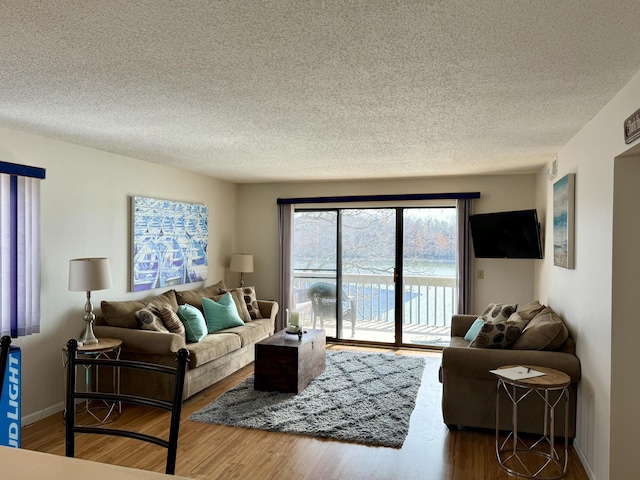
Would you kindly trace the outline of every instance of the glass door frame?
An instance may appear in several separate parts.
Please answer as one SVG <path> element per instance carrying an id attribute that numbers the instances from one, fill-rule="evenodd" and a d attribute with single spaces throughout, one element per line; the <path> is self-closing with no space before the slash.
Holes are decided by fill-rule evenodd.
<path id="1" fill-rule="evenodd" d="M 402 307 L 394 309 L 395 315 L 394 321 L 395 327 L 395 332 L 393 345 L 400 348 L 403 344 L 404 295 L 405 293 L 404 284 L 404 212 L 405 207 L 395 207 L 396 224 L 395 239 L 396 243 L 395 248 L 394 287 L 394 305 Z"/>
<path id="2" fill-rule="evenodd" d="M 369 207 L 354 207 L 348 206 L 317 208 L 296 208 L 294 214 L 301 212 L 335 212 L 335 237 L 336 241 L 335 250 L 335 276 L 326 280 L 331 282 L 335 281 L 336 289 L 336 299 L 335 314 L 336 322 L 334 331 L 327 331 L 327 337 L 331 340 L 347 343 L 360 343 L 400 347 L 417 346 L 413 344 L 404 342 L 405 299 L 404 270 L 405 244 L 404 240 L 405 232 L 405 212 L 412 209 L 425 208 L 456 208 L 451 205 L 430 205 L 426 206 L 399 206 L 387 207 L 383 206 Z M 393 337 L 388 341 L 381 341 L 361 339 L 351 339 L 341 336 L 342 328 L 344 322 L 342 305 L 344 300 L 343 277 L 343 228 L 344 224 L 343 210 L 367 210 L 377 209 L 393 211 L 395 232 L 393 236 L 395 244 L 394 249 L 393 285 L 394 295 Z M 331 271 L 330 268 L 323 271 Z"/>
<path id="3" fill-rule="evenodd" d="M 281 269 L 279 297 L 281 305 L 294 305 L 293 286 L 294 270 L 290 260 L 292 253 L 293 234 L 289 229 L 293 223 L 294 212 L 304 210 L 335 210 L 341 208 L 347 208 L 346 205 L 391 205 L 395 207 L 399 205 L 414 206 L 430 206 L 445 201 L 454 201 L 460 218 L 467 218 L 472 211 L 474 199 L 479 199 L 481 195 L 479 191 L 472 192 L 438 193 L 380 194 L 366 195 L 346 195 L 311 197 L 278 198 L 276 202 L 279 207 L 281 227 L 281 235 L 286 235 L 290 240 L 281 242 L 280 255 L 286 270 Z M 458 232 L 464 242 L 464 251 L 459 249 L 463 246 L 459 244 L 457 254 L 460 265 L 456 267 L 459 275 L 464 272 L 458 283 L 459 289 L 457 306 L 464 314 L 469 308 L 469 299 L 471 294 L 470 269 L 467 265 L 470 261 L 470 240 L 466 222 L 464 225 L 458 225 Z M 341 342 L 350 343 L 343 338 Z M 328 207 L 318 207 L 324 204 Z M 357 343 L 367 343 L 362 340 Z"/>

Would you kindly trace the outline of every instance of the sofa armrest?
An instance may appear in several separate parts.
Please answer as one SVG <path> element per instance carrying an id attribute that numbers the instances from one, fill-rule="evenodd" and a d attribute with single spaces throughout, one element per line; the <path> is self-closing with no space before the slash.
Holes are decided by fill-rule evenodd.
<path id="1" fill-rule="evenodd" d="M 569 353 L 554 351 L 518 350 L 502 349 L 489 349 L 466 347 L 445 347 L 442 353 L 442 373 L 444 377 L 449 374 L 467 377 L 491 379 L 497 378 L 490 371 L 506 365 L 526 365 L 548 367 L 567 373 L 571 378 L 571 382 L 577 382 L 581 376 L 580 363 L 578 357 Z"/>
<path id="2" fill-rule="evenodd" d="M 181 348 L 186 348 L 186 341 L 183 336 L 173 333 L 168 333 L 108 326 L 95 326 L 94 330 L 97 337 L 114 338 L 122 340 L 123 344 L 123 349 L 129 352 L 160 355 L 173 355 Z"/>
<path id="3" fill-rule="evenodd" d="M 460 337 L 464 337 L 469 329 L 473 323 L 478 317 L 477 315 L 460 314 L 452 315 L 451 324 L 451 336 L 453 337 L 457 336 Z"/>
<path id="4" fill-rule="evenodd" d="M 276 316 L 279 310 L 279 305 L 276 301 L 262 300 L 258 300 L 258 305 L 260 312 L 264 318 L 269 318 L 275 322 Z"/>

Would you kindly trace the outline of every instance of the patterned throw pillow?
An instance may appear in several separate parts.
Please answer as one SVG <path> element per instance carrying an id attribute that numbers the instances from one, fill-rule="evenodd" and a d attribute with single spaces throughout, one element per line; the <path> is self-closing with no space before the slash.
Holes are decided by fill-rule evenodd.
<path id="1" fill-rule="evenodd" d="M 169 303 L 164 303 L 161 307 L 156 307 L 154 305 L 151 309 L 161 320 L 164 326 L 169 332 L 178 334 L 185 337 L 185 329 L 184 325 L 180 320 L 178 316 Z"/>
<path id="2" fill-rule="evenodd" d="M 255 286 L 251 286 L 249 287 L 245 287 L 242 289 L 243 297 L 250 315 L 252 319 L 258 319 L 263 318 L 261 313 L 259 307 L 256 295 Z"/>
<path id="3" fill-rule="evenodd" d="M 163 332 L 168 332 L 167 328 L 163 324 L 162 320 L 156 315 L 148 308 L 144 308 L 135 312 L 135 317 L 141 330 L 145 330 Z"/>
<path id="4" fill-rule="evenodd" d="M 487 322 L 494 323 L 508 320 L 512 314 L 516 312 L 517 308 L 517 304 L 505 304 L 491 303 L 482 311 L 483 312 L 479 315 L 485 318 Z"/>
<path id="5" fill-rule="evenodd" d="M 529 321 L 523 319 L 515 312 L 508 320 L 495 322 L 489 322 L 485 323 L 476 337 L 469 346 L 479 348 L 487 348 L 502 349 L 509 348 L 518 338 Z"/>

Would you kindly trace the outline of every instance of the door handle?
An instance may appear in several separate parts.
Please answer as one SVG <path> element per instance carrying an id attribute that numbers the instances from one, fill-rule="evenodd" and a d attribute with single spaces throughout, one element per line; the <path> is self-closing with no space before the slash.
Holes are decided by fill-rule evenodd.
<path id="1" fill-rule="evenodd" d="M 395 266 L 393 269 L 393 283 L 396 283 L 397 279 L 397 269 Z"/>

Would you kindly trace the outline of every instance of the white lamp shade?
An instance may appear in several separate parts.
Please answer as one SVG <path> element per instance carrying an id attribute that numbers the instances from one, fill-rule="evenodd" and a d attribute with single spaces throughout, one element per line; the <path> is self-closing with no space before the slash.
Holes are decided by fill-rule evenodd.
<path id="1" fill-rule="evenodd" d="M 71 291 L 83 291 L 87 292 L 105 289 L 112 287 L 112 282 L 109 262 L 108 258 L 81 258 L 70 260 L 69 267 L 69 285 L 68 289 Z"/>
<path id="2" fill-rule="evenodd" d="M 246 273 L 250 273 L 254 271 L 253 262 L 253 255 L 250 254 L 234 253 L 231 259 L 230 270 L 236 272 Z"/>

